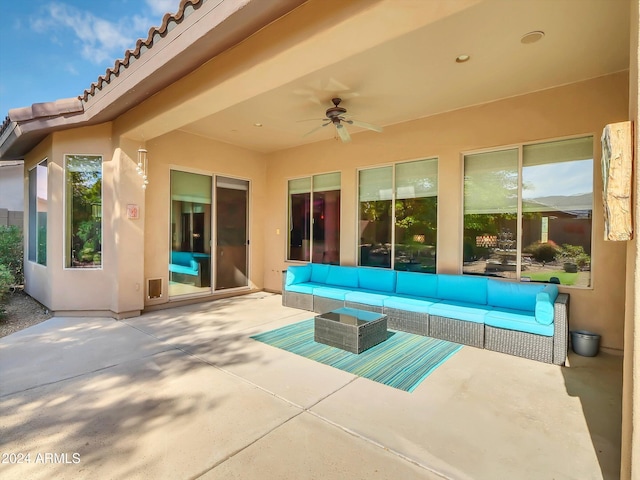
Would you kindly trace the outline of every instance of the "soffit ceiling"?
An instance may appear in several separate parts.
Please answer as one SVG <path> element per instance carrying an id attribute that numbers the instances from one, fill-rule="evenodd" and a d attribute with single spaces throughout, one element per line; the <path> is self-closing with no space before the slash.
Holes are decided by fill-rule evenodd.
<path id="1" fill-rule="evenodd" d="M 629 0 L 485 0 L 386 42 L 352 55 L 334 47 L 334 62 L 297 78 L 289 78 L 282 85 L 180 127 L 183 131 L 263 152 L 270 152 L 336 137 L 331 124 L 309 136 L 304 135 L 319 124 L 334 95 L 344 98 L 343 105 L 354 119 L 382 126 L 387 126 L 452 110 L 588 79 L 629 69 Z M 545 36 L 537 43 L 525 44 L 520 42 L 522 35 L 535 30 L 545 31 Z M 455 63 L 459 54 L 471 55 L 467 63 Z M 375 36 L 377 32 L 358 29 L 353 34 Z M 349 127 L 355 143 L 362 129 Z M 283 73 L 287 73 L 287 64 L 282 64 Z M 356 15 L 346 23 L 358 20 Z"/>

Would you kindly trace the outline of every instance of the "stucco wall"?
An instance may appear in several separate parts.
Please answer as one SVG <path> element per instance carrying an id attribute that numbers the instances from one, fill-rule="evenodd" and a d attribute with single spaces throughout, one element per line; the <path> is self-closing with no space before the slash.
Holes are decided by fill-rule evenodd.
<path id="1" fill-rule="evenodd" d="M 249 287 L 263 289 L 263 270 L 264 260 L 263 223 L 268 210 L 265 188 L 266 178 L 266 167 L 264 155 L 223 143 L 177 131 L 165 135 L 147 143 L 149 166 L 149 186 L 146 192 L 145 233 L 144 253 L 145 257 L 145 278 L 163 278 L 163 298 L 155 300 L 147 300 L 148 305 L 168 302 L 168 269 L 170 246 L 170 171 L 173 169 L 209 175 L 214 174 L 247 180 L 250 182 L 249 201 L 249 238 L 251 246 L 249 260 Z"/>
<path id="2" fill-rule="evenodd" d="M 265 249 L 271 254 L 266 257 L 265 272 L 265 288 L 279 290 L 280 271 L 288 265 L 285 261 L 287 196 L 287 178 L 332 171 L 342 171 L 341 263 L 354 265 L 357 260 L 356 226 L 357 218 L 356 168 L 414 159 L 439 157 L 438 271 L 442 273 L 459 273 L 462 265 L 462 204 L 463 192 L 461 152 L 586 134 L 594 134 L 594 203 L 592 265 L 592 289 L 560 288 L 571 294 L 571 328 L 582 328 L 602 333 L 602 347 L 622 349 L 625 293 L 625 244 L 603 241 L 603 209 L 601 197 L 602 183 L 600 168 L 600 134 L 607 123 L 626 120 L 628 112 L 628 73 L 621 73 L 588 81 L 446 113 L 388 127 L 380 134 L 369 132 L 354 135 L 352 144 L 343 144 L 338 141 L 321 142 L 271 154 L 268 160 L 268 196 L 270 200 L 269 214 L 266 218 Z"/>

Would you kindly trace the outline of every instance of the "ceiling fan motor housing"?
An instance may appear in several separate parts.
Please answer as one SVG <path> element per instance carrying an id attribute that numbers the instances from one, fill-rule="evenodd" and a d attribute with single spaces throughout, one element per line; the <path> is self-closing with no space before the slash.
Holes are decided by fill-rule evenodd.
<path id="1" fill-rule="evenodd" d="M 339 116 L 344 114 L 348 111 L 344 108 L 338 106 L 341 101 L 341 98 L 333 98 L 332 101 L 334 103 L 334 107 L 332 107 L 326 110 L 326 117 L 336 123 L 340 122 Z"/>

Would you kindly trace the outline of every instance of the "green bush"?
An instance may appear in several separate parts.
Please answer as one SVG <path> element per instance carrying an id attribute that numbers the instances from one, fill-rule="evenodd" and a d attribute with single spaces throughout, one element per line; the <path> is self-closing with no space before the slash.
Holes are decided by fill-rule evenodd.
<path id="1" fill-rule="evenodd" d="M 524 249 L 524 253 L 530 253 L 537 262 L 545 263 L 554 261 L 556 257 L 561 251 L 559 247 L 553 242 L 549 241 L 544 243 L 540 242 L 536 242 L 530 245 Z"/>
<path id="2" fill-rule="evenodd" d="M 8 294 L 11 288 L 15 284 L 15 280 L 9 269 L 0 263 L 0 318 L 2 318 L 3 311 L 2 304 L 5 303 Z"/>
<path id="3" fill-rule="evenodd" d="M 15 226 L 0 226 L 0 265 L 4 265 L 11 274 L 16 285 L 22 285 L 24 282 L 23 257 L 23 236 L 21 230 Z"/>

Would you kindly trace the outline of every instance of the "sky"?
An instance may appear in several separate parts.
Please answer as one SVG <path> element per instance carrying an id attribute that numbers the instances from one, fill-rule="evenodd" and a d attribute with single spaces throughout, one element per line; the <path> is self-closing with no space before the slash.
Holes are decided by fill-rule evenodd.
<path id="1" fill-rule="evenodd" d="M 10 109 L 79 96 L 109 68 L 114 66 L 115 60 L 123 58 L 126 50 L 134 49 L 138 38 L 146 38 L 151 27 L 160 26 L 164 13 L 177 13 L 180 0 L 66 0 L 59 1 L 40 0 L 0 0 L 3 13 L 0 28 L 0 122 L 6 117 Z"/>

